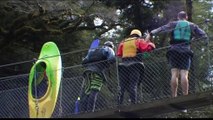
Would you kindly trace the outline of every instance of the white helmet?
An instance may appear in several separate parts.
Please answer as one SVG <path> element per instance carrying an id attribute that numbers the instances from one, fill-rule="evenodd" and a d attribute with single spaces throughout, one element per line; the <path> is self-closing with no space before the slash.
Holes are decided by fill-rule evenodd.
<path id="1" fill-rule="evenodd" d="M 112 48 L 113 49 L 114 49 L 114 45 L 113 42 L 109 41 L 107 41 L 103 44 L 106 46 L 108 46 Z"/>

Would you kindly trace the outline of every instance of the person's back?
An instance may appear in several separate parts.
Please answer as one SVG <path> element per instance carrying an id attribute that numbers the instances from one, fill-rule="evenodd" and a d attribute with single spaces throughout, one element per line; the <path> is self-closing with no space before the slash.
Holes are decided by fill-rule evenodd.
<path id="1" fill-rule="evenodd" d="M 90 50 L 87 55 L 84 59 L 82 63 L 85 67 L 86 69 L 83 73 L 84 81 L 85 79 L 87 83 L 85 87 L 85 90 L 82 96 L 83 96 L 81 103 L 82 108 L 80 109 L 83 111 L 93 111 L 95 110 L 95 106 L 98 94 L 100 91 L 105 82 L 107 82 L 107 78 L 105 76 L 105 71 L 109 66 L 111 64 L 115 62 L 115 54 L 113 50 L 114 46 L 112 42 L 108 41 L 104 43 L 104 46 L 95 50 Z"/>
<path id="2" fill-rule="evenodd" d="M 182 11 L 178 13 L 178 20 L 176 21 L 169 22 L 169 23 L 151 31 L 150 34 L 151 36 L 162 32 L 171 32 L 171 37 L 170 44 L 173 45 L 173 44 L 186 43 L 187 45 L 190 44 L 192 37 L 203 37 L 205 41 L 207 37 L 207 36 L 205 32 L 195 24 L 187 20 L 188 18 L 187 13 L 186 13 L 183 11 Z M 206 40 L 205 42 L 207 42 Z"/>
<path id="3" fill-rule="evenodd" d="M 109 47 L 110 46 L 106 45 L 107 43 L 110 44 L 108 42 L 105 42 L 105 45 L 100 48 L 97 48 L 89 51 L 87 55 L 82 62 L 83 65 L 88 69 L 94 71 L 100 72 L 109 67 L 109 63 L 114 63 L 115 61 L 115 54 L 113 50 L 113 47 L 115 46 Z"/>
<path id="4" fill-rule="evenodd" d="M 180 20 L 178 21 L 177 21 L 176 25 L 172 33 L 172 38 L 174 39 L 170 42 L 174 42 L 172 43 L 170 44 L 181 43 L 186 43 L 188 44 L 191 38 L 191 32 L 190 23 L 188 21 L 184 20 Z"/>
<path id="5" fill-rule="evenodd" d="M 148 41 L 143 40 L 145 39 L 140 38 L 142 35 L 140 31 L 136 29 L 135 29 L 131 31 L 130 36 L 123 40 L 119 45 L 117 53 L 117 56 L 122 58 L 122 62 L 142 62 L 142 54 L 140 53 L 147 52 L 148 52 L 154 49 L 155 47 L 155 46 L 152 42 Z"/>
<path id="6" fill-rule="evenodd" d="M 144 70 L 144 66 L 142 60 L 142 54 L 140 53 L 147 52 L 148 52 L 154 49 L 155 47 L 155 45 L 149 41 L 144 41 L 146 40 L 139 38 L 143 36 L 142 35 L 140 31 L 140 30 L 135 29 L 131 31 L 130 36 L 122 41 L 119 45 L 117 53 L 117 56 L 121 58 L 122 60 L 118 67 L 119 75 L 119 84 L 121 89 L 120 89 L 118 101 L 118 105 L 122 104 L 124 97 L 124 92 L 127 90 L 129 93 L 130 98 L 132 103 L 134 104 L 137 103 L 137 86 L 140 80 L 139 80 L 141 75 L 142 75 Z"/>
<path id="7" fill-rule="evenodd" d="M 208 43 L 207 39 L 207 36 L 205 32 L 195 24 L 191 22 L 187 21 L 188 17 L 186 12 L 182 11 L 178 13 L 178 21 L 173 21 L 156 29 L 152 30 L 150 34 L 151 36 L 161 32 L 171 32 L 171 36 L 170 43 L 171 45 L 169 49 L 168 48 L 167 56 L 171 70 L 171 87 L 172 97 L 176 97 L 177 95 L 178 82 L 179 74 L 180 74 L 181 83 L 182 91 L 183 95 L 188 95 L 188 85 L 189 87 L 188 78 L 188 74 L 191 64 L 193 55 L 193 51 L 190 48 L 190 44 L 192 37 L 198 37 L 201 38 L 202 36 L 206 43 Z"/>

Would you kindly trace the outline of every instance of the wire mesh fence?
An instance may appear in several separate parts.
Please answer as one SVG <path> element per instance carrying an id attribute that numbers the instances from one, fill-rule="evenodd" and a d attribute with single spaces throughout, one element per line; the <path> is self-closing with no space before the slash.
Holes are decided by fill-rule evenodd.
<path id="1" fill-rule="evenodd" d="M 112 64 L 103 72 L 106 78 L 106 81 L 103 81 L 103 85 L 97 97 L 95 111 L 102 111 L 111 108 L 117 108 L 119 105 L 126 106 L 136 103 L 142 104 L 171 97 L 171 93 L 170 82 L 171 76 L 170 69 L 166 55 L 169 47 L 166 47 L 162 49 L 157 49 L 152 52 L 142 54 L 143 58 L 143 63 L 134 63 L 134 65 L 130 65 L 126 66 L 122 64 L 121 60 L 119 59 L 114 63 Z M 86 106 L 83 101 L 86 95 L 84 95 L 86 88 L 90 81 L 83 76 L 84 71 L 85 73 L 86 67 L 81 64 L 81 60 L 76 60 L 75 65 L 67 67 L 63 67 L 61 81 L 56 104 L 52 117 L 54 118 L 56 117 L 71 116 L 76 113 L 76 107 L 80 107 L 78 108 L 78 113 L 92 112 L 80 109 Z M 0 114 L 0 118 L 29 118 L 29 105 L 28 101 L 29 79 L 29 74 L 25 74 L 21 75 L 11 76 L 0 78 L 0 107 L 1 105 Z M 189 71 L 189 94 L 192 94 L 212 90 L 212 74 L 213 70 L 212 63 L 212 48 L 209 46 L 204 46 L 201 40 L 191 43 L 191 47 L 194 53 L 192 60 L 192 64 Z M 52 85 L 51 80 L 47 85 L 40 88 L 35 84 L 36 90 L 34 88 L 33 91 L 42 92 L 40 97 L 46 94 L 48 90 L 48 85 Z M 67 57 L 75 58 L 76 55 L 81 55 L 81 57 L 76 57 L 80 59 L 84 56 L 87 51 L 83 51 L 70 55 L 62 56 L 63 59 L 69 59 Z M 181 88 L 181 84 L 179 80 L 178 96 L 182 95 Z M 123 95 L 123 100 L 121 104 L 121 90 L 124 90 Z M 80 97 L 80 104 L 77 106 L 76 101 L 78 101 L 78 97 Z M 100 61 L 104 65 L 108 65 L 108 62 L 104 61 Z M 32 93 L 36 98 L 38 97 L 38 94 Z M 136 87 L 133 83 L 138 80 Z M 39 73 L 42 77 L 43 72 Z M 121 83 L 121 79 L 125 80 Z M 177 58 L 181 60 L 183 58 Z M 50 94 L 55 94 L 53 93 L 47 93 Z"/>

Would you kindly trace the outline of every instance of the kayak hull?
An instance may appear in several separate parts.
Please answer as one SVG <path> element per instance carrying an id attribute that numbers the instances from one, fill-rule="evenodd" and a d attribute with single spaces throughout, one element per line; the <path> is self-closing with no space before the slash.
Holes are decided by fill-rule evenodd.
<path id="1" fill-rule="evenodd" d="M 48 42 L 43 45 L 40 53 L 39 58 L 32 67 L 30 72 L 29 79 L 28 96 L 29 110 L 29 114 L 30 118 L 49 118 L 51 117 L 56 105 L 57 100 L 61 81 L 62 71 L 62 63 L 60 53 L 55 43 L 51 42 Z"/>

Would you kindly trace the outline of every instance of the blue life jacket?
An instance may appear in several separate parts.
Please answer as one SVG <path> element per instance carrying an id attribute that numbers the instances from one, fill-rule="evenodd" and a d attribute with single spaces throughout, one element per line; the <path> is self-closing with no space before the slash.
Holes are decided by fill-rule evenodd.
<path id="1" fill-rule="evenodd" d="M 174 30 L 174 34 L 173 32 L 174 36 L 174 41 L 184 41 L 189 42 L 191 37 L 191 32 L 190 25 L 188 21 L 185 21 L 181 20 L 180 22 L 179 20 Z"/>

